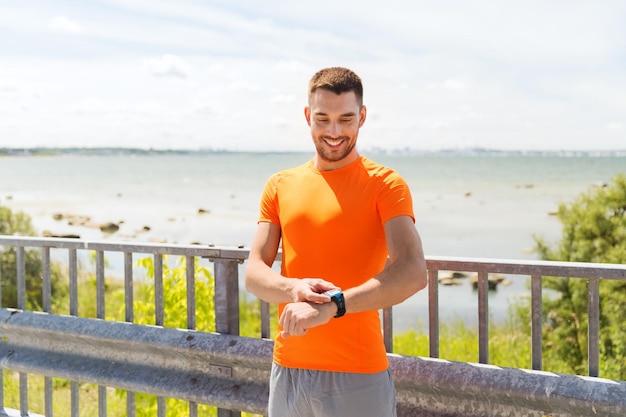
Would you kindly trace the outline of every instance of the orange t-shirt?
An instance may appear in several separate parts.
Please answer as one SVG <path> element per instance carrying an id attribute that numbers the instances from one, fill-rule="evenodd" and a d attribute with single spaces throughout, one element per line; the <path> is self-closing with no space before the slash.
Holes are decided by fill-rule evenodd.
<path id="1" fill-rule="evenodd" d="M 405 180 L 394 171 L 361 156 L 357 161 L 336 171 L 320 171 L 315 169 L 312 162 L 274 174 L 266 183 L 261 202 L 260 222 L 270 222 L 280 226 L 283 252 L 281 270 L 283 276 L 295 278 L 320 278 L 330 281 L 344 290 L 361 284 L 382 271 L 388 256 L 383 226 L 386 221 L 397 216 L 406 215 L 414 219 L 411 194 Z M 324 325 L 309 329 L 306 335 L 284 339 L 279 335 L 275 341 L 274 361 L 283 367 L 343 372 L 374 373 L 386 370 L 388 366 L 382 335 L 378 311 L 374 310 L 359 313 L 347 314 Z M 280 304 L 279 315 L 285 307 Z"/>

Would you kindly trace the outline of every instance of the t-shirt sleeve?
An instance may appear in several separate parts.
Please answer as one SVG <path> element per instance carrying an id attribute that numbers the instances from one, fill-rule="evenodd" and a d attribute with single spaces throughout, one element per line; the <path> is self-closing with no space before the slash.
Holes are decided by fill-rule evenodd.
<path id="1" fill-rule="evenodd" d="M 415 218 L 413 210 L 412 197 L 410 190 L 407 183 L 398 173 L 392 171 L 383 178 L 378 205 L 378 210 L 383 224 L 392 218 L 403 215 L 408 215 L 415 223 Z"/>
<path id="2" fill-rule="evenodd" d="M 262 193 L 260 205 L 260 213 L 258 222 L 270 222 L 280 226 L 278 207 L 277 186 L 280 178 L 279 174 L 274 174 L 267 180 Z"/>

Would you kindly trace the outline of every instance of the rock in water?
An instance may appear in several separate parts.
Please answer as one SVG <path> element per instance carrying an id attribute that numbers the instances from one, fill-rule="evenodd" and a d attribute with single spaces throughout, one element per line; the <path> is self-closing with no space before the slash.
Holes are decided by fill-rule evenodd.
<path id="1" fill-rule="evenodd" d="M 119 230 L 119 225 L 111 222 L 107 222 L 109 223 L 104 223 L 100 225 L 100 230 L 105 233 L 113 233 Z"/>

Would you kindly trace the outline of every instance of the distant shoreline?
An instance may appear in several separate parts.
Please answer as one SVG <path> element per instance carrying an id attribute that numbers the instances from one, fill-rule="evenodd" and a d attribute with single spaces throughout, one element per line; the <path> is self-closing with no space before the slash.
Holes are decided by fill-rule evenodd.
<path id="1" fill-rule="evenodd" d="M 0 147 L 0 157 L 9 157 L 13 156 L 24 157 L 77 155 L 82 156 L 152 156 L 175 155 L 180 156 L 189 155 L 193 156 L 202 155 L 227 154 L 309 154 L 313 152 L 301 151 L 239 151 L 215 149 L 169 149 L 106 147 L 89 148 L 85 147 L 46 147 L 16 148 Z M 361 152 L 368 155 L 407 156 L 479 156 L 505 157 L 510 156 L 547 157 L 626 157 L 626 150 L 535 150 L 504 150 L 481 148 L 428 150 L 400 149 L 389 150 L 375 148 L 361 150 Z"/>

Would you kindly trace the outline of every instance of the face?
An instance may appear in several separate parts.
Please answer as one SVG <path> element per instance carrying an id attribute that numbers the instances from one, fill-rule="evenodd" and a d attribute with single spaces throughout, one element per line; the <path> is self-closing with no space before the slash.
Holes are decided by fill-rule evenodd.
<path id="1" fill-rule="evenodd" d="M 358 153 L 355 147 L 359 130 L 366 118 L 366 106 L 360 106 L 353 91 L 338 95 L 331 91 L 318 88 L 311 96 L 309 106 L 305 108 L 305 116 L 311 131 L 312 138 L 316 148 L 315 167 L 321 170 L 334 170 L 350 164 L 358 158 Z"/>

